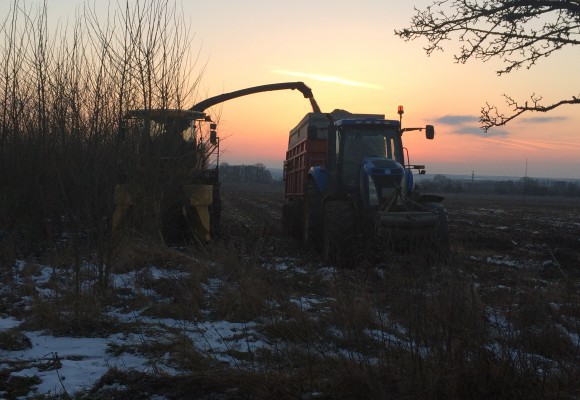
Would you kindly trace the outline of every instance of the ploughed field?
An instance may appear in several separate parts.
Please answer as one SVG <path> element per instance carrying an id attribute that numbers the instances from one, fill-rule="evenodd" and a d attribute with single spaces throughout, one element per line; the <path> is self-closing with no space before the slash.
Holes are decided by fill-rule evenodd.
<path id="1" fill-rule="evenodd" d="M 495 195 L 444 194 L 444 203 L 448 212 L 452 251 L 453 255 L 447 266 L 438 266 L 442 269 L 490 266 L 489 271 L 495 266 L 540 273 L 547 278 L 554 273 L 554 278 L 580 275 L 580 198 L 565 198 Z M 222 189 L 224 216 L 223 230 L 226 236 L 235 237 L 236 226 L 259 232 L 267 231 L 271 249 L 279 255 L 295 251 L 305 256 L 304 261 L 320 261 L 315 253 L 304 253 L 305 249 L 295 247 L 281 232 L 281 212 L 284 199 L 281 186 L 273 187 L 264 185 L 226 184 Z"/>

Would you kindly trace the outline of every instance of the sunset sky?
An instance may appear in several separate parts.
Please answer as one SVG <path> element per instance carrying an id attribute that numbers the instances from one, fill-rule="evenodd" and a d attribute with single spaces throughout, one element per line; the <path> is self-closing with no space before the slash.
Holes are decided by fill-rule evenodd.
<path id="1" fill-rule="evenodd" d="M 474 60 L 465 65 L 455 64 L 452 57 L 458 46 L 458 42 L 448 42 L 444 52 L 427 57 L 423 49 L 427 42 L 420 40 L 406 43 L 394 35 L 394 30 L 408 26 L 414 6 L 422 9 L 432 1 L 338 0 L 262 0 L 242 1 L 236 0 L 178 1 L 194 36 L 192 48 L 199 52 L 199 66 L 206 65 L 198 93 L 198 99 L 252 86 L 287 81 L 304 81 L 312 90 L 323 112 L 339 108 L 353 112 L 386 114 L 388 118 L 397 118 L 396 110 L 399 103 L 405 107 L 403 126 L 436 125 L 435 141 L 427 141 L 421 133 L 410 132 L 403 136 L 413 163 L 426 164 L 429 173 L 524 176 L 527 167 L 527 176 L 544 177 L 580 178 L 580 106 L 561 107 L 547 114 L 528 114 L 504 127 L 490 130 L 486 135 L 479 127 L 478 116 L 486 101 L 508 111 L 502 97 L 503 92 L 523 102 L 533 94 L 541 94 L 548 104 L 580 93 L 580 49 L 567 48 L 543 60 L 531 70 L 523 69 L 498 78 L 495 73 L 501 61 L 484 63 Z M 241 98 L 224 103 L 212 110 L 220 114 L 219 134 L 222 139 L 222 161 L 234 164 L 262 163 L 269 167 L 281 168 L 287 146 L 288 133 L 310 109 L 310 103 L 296 91 L 278 91 Z M 48 0 L 50 18 L 73 11 L 72 3 L 83 4 L 81 0 Z"/>

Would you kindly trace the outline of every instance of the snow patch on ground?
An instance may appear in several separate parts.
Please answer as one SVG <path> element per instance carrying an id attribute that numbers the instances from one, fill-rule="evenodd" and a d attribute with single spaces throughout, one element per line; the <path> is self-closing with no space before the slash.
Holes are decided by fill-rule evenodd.
<path id="1" fill-rule="evenodd" d="M 31 395 L 38 394 L 58 394 L 64 392 L 73 394 L 81 390 L 87 389 L 111 368 L 130 369 L 145 371 L 149 370 L 146 358 L 130 354 L 123 354 L 119 356 L 113 356 L 108 351 L 109 343 L 117 339 L 120 335 L 115 335 L 105 338 L 84 338 L 56 337 L 37 331 L 31 331 L 22 333 L 30 339 L 32 345 L 30 349 L 15 351 L 0 350 L 0 357 L 8 364 L 22 363 L 29 366 L 16 372 L 12 372 L 11 376 L 31 377 L 36 376 L 41 379 L 41 383 L 33 388 Z M 0 329 L 7 329 L 14 328 L 19 324 L 16 320 L 2 318 L 0 322 Z"/>

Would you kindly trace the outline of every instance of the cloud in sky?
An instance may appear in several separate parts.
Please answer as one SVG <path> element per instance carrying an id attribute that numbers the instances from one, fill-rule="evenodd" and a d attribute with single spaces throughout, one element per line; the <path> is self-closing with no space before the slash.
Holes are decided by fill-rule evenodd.
<path id="1" fill-rule="evenodd" d="M 441 124 L 452 125 L 462 124 L 469 123 L 473 123 L 478 121 L 478 119 L 472 116 L 466 115 L 447 115 L 437 119 L 436 122 Z"/>
<path id="2" fill-rule="evenodd" d="M 504 137 L 509 135 L 508 131 L 496 128 L 489 129 L 487 133 L 482 130 L 479 124 L 479 118 L 469 115 L 447 115 L 436 119 L 436 124 L 448 125 L 452 127 L 452 133 L 462 135 L 473 135 L 483 137 Z"/>
<path id="3" fill-rule="evenodd" d="M 522 117 L 521 122 L 528 123 L 547 123 L 565 121 L 569 118 L 562 116 L 555 116 L 553 117 L 535 117 L 523 118 Z"/>
<path id="4" fill-rule="evenodd" d="M 467 135 L 472 135 L 482 137 L 505 137 L 509 135 L 508 131 L 496 128 L 489 129 L 486 133 L 478 126 L 470 126 L 464 125 L 466 126 L 459 126 L 456 130 L 452 132 L 456 134 Z"/>
<path id="5" fill-rule="evenodd" d="M 360 82 L 350 80 L 334 76 L 317 74 L 309 73 L 305 73 L 280 69 L 275 69 L 270 72 L 277 74 L 310 79 L 325 82 L 338 84 L 348 86 L 366 88 L 370 89 L 379 90 L 383 88 L 378 85 L 370 83 Z"/>

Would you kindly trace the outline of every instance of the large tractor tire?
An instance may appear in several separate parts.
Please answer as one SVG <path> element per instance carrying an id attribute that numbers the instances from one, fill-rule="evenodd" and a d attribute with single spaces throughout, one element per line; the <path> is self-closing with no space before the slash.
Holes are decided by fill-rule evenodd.
<path id="1" fill-rule="evenodd" d="M 333 200 L 326 202 L 324 206 L 323 231 L 323 255 L 325 262 L 333 263 L 341 267 L 347 267 L 353 265 L 353 260 L 355 244 L 355 218 L 354 211 L 350 202 L 345 200 Z"/>
<path id="2" fill-rule="evenodd" d="M 428 203 L 424 205 L 438 214 L 438 224 L 437 229 L 433 233 L 431 240 L 432 247 L 431 250 L 433 253 L 431 258 L 440 261 L 446 261 L 450 254 L 450 240 L 448 220 L 448 214 L 442 203 Z"/>
<path id="3" fill-rule="evenodd" d="M 322 243 L 321 237 L 322 233 L 322 209 L 321 204 L 322 200 L 322 196 L 320 192 L 316 187 L 314 181 L 309 180 L 307 185 L 303 210 L 302 239 L 303 244 L 313 246 L 315 249 L 319 249 Z"/>

